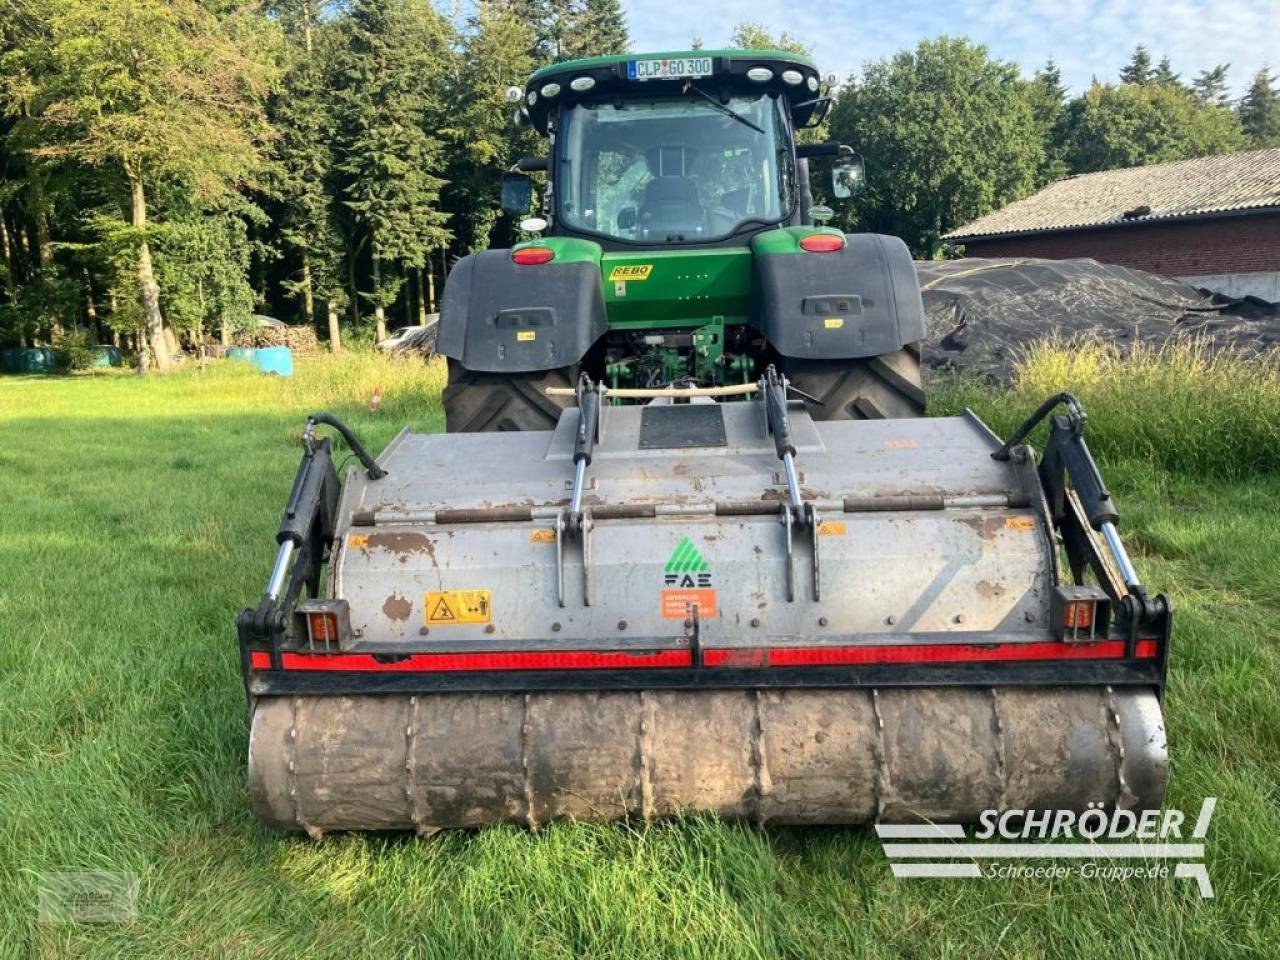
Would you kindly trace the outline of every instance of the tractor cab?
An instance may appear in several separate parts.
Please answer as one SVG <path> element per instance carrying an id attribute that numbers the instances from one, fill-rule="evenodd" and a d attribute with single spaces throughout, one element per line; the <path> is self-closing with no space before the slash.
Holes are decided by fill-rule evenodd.
<path id="1" fill-rule="evenodd" d="M 518 104 L 516 116 L 550 138 L 553 147 L 548 161 L 524 160 L 504 183 L 504 208 L 520 214 L 529 210 L 531 187 L 524 171 L 545 170 L 551 183 L 543 204 L 552 235 L 584 237 L 611 248 L 681 245 L 743 245 L 759 231 L 812 222 L 807 162 L 811 156 L 836 156 L 832 193 L 847 196 L 846 184 L 862 182 L 861 161 L 848 149 L 829 143 L 795 146 L 795 129 L 820 123 L 831 104 L 815 66 L 805 57 L 777 51 L 694 51 L 637 58 L 605 57 L 553 65 L 535 73 L 524 90 L 512 87 L 507 96 Z"/>

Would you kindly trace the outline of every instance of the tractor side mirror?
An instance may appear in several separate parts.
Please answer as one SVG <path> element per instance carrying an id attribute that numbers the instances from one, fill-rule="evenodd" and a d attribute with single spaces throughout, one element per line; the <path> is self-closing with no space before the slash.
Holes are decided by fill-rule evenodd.
<path id="1" fill-rule="evenodd" d="M 501 186 L 501 207 L 504 212 L 519 214 L 524 214 L 528 213 L 532 200 L 532 182 L 526 175 L 519 173 L 507 173 L 503 175 Z"/>
<path id="2" fill-rule="evenodd" d="M 847 199 L 860 192 L 865 188 L 866 176 L 864 161 L 860 155 L 854 155 L 842 158 L 832 166 L 832 189 L 834 196 L 838 199 Z"/>

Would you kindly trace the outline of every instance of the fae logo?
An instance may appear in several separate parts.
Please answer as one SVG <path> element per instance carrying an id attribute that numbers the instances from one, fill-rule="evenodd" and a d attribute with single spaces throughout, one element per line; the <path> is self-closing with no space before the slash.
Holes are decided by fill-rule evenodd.
<path id="1" fill-rule="evenodd" d="M 707 588 L 712 586 L 712 578 L 709 566 L 697 548 L 689 537 L 685 537 L 679 543 L 668 560 L 664 570 L 664 581 L 667 587 L 692 588 Z"/>

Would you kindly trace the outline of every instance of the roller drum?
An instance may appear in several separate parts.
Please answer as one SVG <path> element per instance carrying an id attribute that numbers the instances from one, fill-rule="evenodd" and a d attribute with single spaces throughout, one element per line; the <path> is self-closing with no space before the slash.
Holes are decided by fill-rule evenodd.
<path id="1" fill-rule="evenodd" d="M 646 691 L 263 697 L 254 706 L 249 757 L 250 792 L 256 816 L 272 826 L 311 832 L 412 829 L 422 833 L 508 822 L 535 827 L 563 817 L 597 821 L 661 818 L 692 810 L 763 824 L 851 824 L 871 822 L 972 822 L 983 809 L 1085 809 L 1090 802 L 1133 809 L 1158 808 L 1164 796 L 1167 760 L 1162 713 L 1154 691 L 1101 687 L 914 688 Z"/>

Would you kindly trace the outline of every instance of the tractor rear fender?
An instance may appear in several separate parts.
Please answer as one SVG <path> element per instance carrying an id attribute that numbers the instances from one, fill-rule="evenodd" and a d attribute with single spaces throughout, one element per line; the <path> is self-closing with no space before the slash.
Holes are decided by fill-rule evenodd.
<path id="1" fill-rule="evenodd" d="M 555 249 L 555 257 L 549 263 L 515 264 L 509 250 L 490 250 L 472 254 L 461 259 L 447 276 L 436 348 L 469 370 L 485 373 L 521 373 L 566 367 L 576 363 L 605 332 L 607 324 L 599 263 L 600 247 L 587 241 L 550 238 L 537 244 Z"/>
<path id="2" fill-rule="evenodd" d="M 811 253 L 800 247 L 800 240 L 815 230 L 802 227 L 769 231 L 753 237 L 754 269 L 751 321 L 780 356 L 799 359 L 832 360 L 863 358 L 889 354 L 924 338 L 924 312 L 917 276 L 909 250 L 899 238 L 876 234 L 848 234 L 841 249 Z M 835 235 L 835 230 L 818 231 Z"/>

